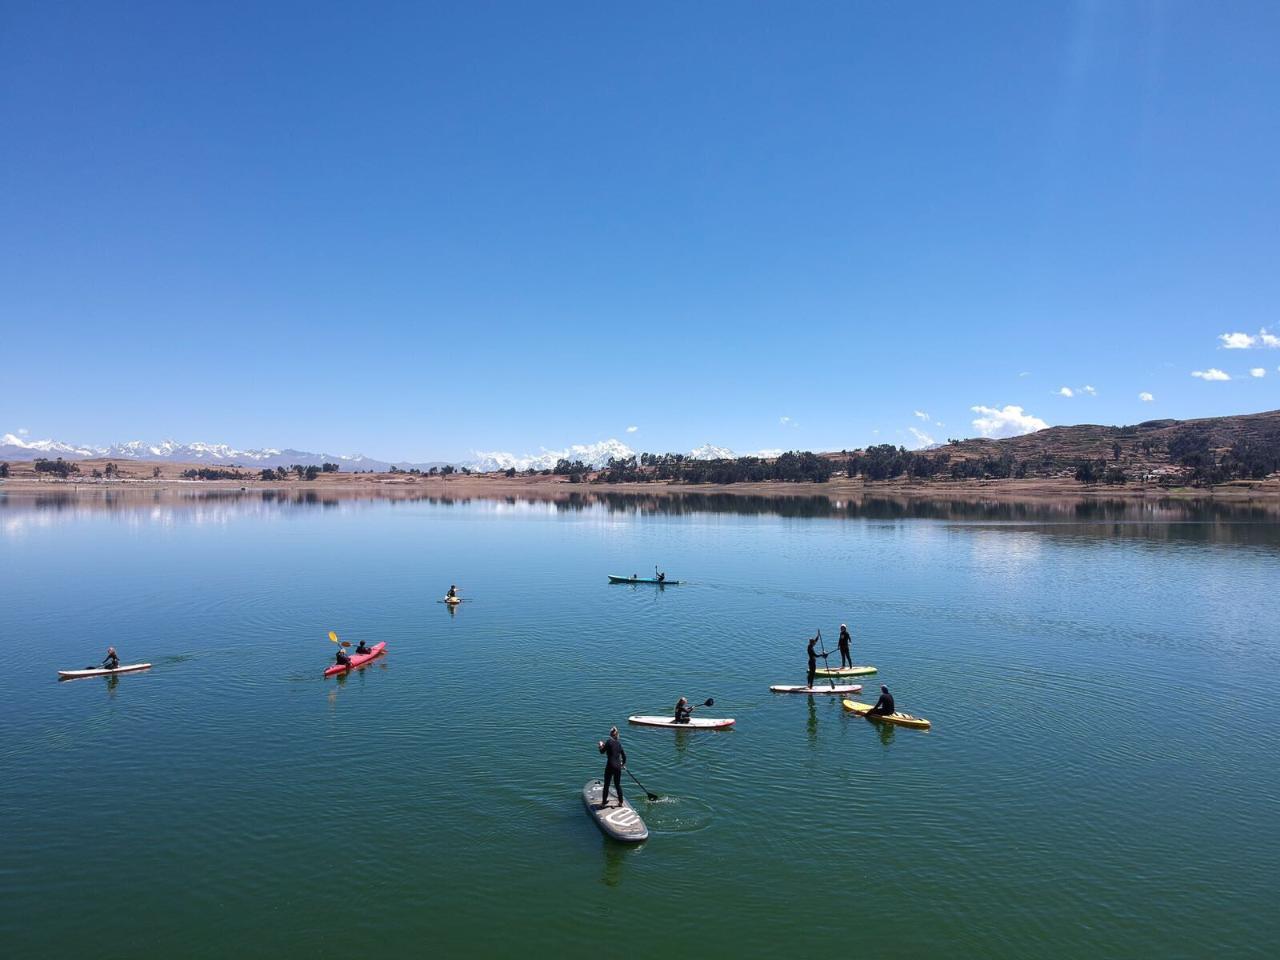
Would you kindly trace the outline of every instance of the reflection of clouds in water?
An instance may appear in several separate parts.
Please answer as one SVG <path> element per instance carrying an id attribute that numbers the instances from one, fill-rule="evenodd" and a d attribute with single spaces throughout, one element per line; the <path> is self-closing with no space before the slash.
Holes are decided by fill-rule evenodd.
<path id="1" fill-rule="evenodd" d="M 1022 578 L 1032 573 L 1039 562 L 1043 551 L 1044 539 L 1036 533 L 977 529 L 970 532 L 970 549 L 974 564 L 980 573 L 1006 581 Z"/>

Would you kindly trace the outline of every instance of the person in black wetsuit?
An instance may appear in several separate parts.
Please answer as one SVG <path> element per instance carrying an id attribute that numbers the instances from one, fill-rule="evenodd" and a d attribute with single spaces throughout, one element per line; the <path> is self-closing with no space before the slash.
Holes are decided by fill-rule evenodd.
<path id="1" fill-rule="evenodd" d="M 606 755 L 606 764 L 601 799 L 600 810 L 608 806 L 609 787 L 612 781 L 616 792 L 619 808 L 623 803 L 623 795 L 621 785 L 621 772 L 626 763 L 626 754 L 619 739 L 618 728 L 612 727 L 608 740 L 598 741 L 599 752 Z"/>
<path id="2" fill-rule="evenodd" d="M 689 723 L 692 713 L 695 708 L 689 704 L 687 697 L 682 696 L 676 704 L 674 714 L 674 722 L 680 724 L 685 724 Z"/>
<path id="3" fill-rule="evenodd" d="M 808 657 L 807 686 L 813 688 L 816 672 L 816 667 L 817 657 L 821 656 L 825 659 L 828 655 L 826 652 L 822 652 L 815 649 L 815 645 L 819 642 L 819 636 L 815 635 L 808 643 L 807 651 Z"/>
<path id="4" fill-rule="evenodd" d="M 881 695 L 876 703 L 866 715 L 888 715 L 896 712 L 894 699 L 888 690 L 887 686 L 881 685 Z"/>
<path id="5" fill-rule="evenodd" d="M 852 668 L 853 664 L 850 652 L 851 637 L 846 624 L 841 624 L 838 644 L 841 657 L 841 666 Z"/>
<path id="6" fill-rule="evenodd" d="M 456 585 L 451 585 L 448 591 L 447 590 L 446 598 L 451 599 L 456 598 L 456 592 L 457 590 Z"/>
<path id="7" fill-rule="evenodd" d="M 360 655 L 366 655 L 372 653 L 372 649 L 368 647 L 366 641 L 361 640 L 358 645 L 355 651 L 355 654 Z"/>
<path id="8" fill-rule="evenodd" d="M 655 564 L 655 576 L 658 583 L 665 583 L 665 573 L 659 571 L 657 566 Z"/>
<path id="9" fill-rule="evenodd" d="M 114 647 L 109 647 L 105 658 L 102 664 L 102 668 L 112 670 L 117 669 L 119 665 L 119 659 Z"/>
<path id="10" fill-rule="evenodd" d="M 335 659 L 336 664 L 344 666 L 350 665 L 351 661 L 350 655 L 343 649 L 339 646 Z"/>

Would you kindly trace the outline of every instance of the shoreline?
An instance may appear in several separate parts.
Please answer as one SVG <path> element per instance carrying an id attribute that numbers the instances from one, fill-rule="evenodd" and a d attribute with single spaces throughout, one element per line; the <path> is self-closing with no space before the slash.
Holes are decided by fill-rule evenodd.
<path id="1" fill-rule="evenodd" d="M 436 477 L 389 474 L 324 474 L 314 480 L 190 480 L 172 476 L 108 479 L 19 476 L 0 480 L 0 493 L 53 493 L 78 495 L 107 492 L 156 492 L 175 493 L 272 491 L 289 497 L 310 491 L 318 494 L 359 497 L 380 496 L 400 497 L 505 498 L 516 496 L 551 499 L 610 493 L 658 497 L 697 494 L 786 498 L 819 496 L 838 501 L 892 497 L 911 500 L 942 500 L 1030 502 L 1073 500 L 1198 501 L 1280 503 L 1280 479 L 1241 481 L 1207 488 L 1165 487 L 1149 483 L 1117 485 L 1084 485 L 1072 479 L 1016 479 L 1000 480 L 868 481 L 840 478 L 824 483 L 795 483 L 776 481 L 729 484 L 623 483 L 571 483 L 562 476 L 509 478 L 498 475 L 455 475 Z"/>

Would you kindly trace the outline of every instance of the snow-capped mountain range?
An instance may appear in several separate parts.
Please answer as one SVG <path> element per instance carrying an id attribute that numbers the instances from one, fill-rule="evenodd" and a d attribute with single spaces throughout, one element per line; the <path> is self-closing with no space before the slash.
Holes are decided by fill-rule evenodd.
<path id="1" fill-rule="evenodd" d="M 227 444 L 197 442 L 185 443 L 169 440 L 153 443 L 138 440 L 106 446 L 78 445 L 51 439 L 29 440 L 12 432 L 0 436 L 0 460 L 28 460 L 60 457 L 70 460 L 109 458 L 182 463 L 213 463 L 267 468 L 300 464 L 305 466 L 336 462 L 343 471 L 386 471 L 392 466 L 402 469 L 426 469 L 445 465 L 446 461 L 415 463 L 404 461 L 385 461 L 360 455 L 342 455 L 308 452 L 290 448 L 238 449 Z M 624 442 L 612 438 L 589 444 L 575 444 L 560 450 L 541 449 L 537 454 L 516 454 L 499 451 L 473 451 L 472 460 L 453 464 L 482 472 L 504 470 L 553 469 L 559 459 L 578 460 L 593 468 L 603 468 L 611 458 L 623 459 L 639 454 Z M 736 456 L 732 450 L 707 443 L 688 453 L 692 459 L 728 459 Z M 762 451 L 759 455 L 776 455 L 777 451 Z"/>
<path id="2" fill-rule="evenodd" d="M 197 442 L 183 444 L 169 439 L 158 443 L 134 441 L 106 446 L 78 445 L 50 439 L 30 441 L 9 432 L 0 437 L 0 459 L 19 460 L 61 457 L 68 460 L 99 458 L 116 458 L 163 462 L 233 464 L 266 468 L 299 464 L 304 466 L 317 465 L 327 462 L 337 463 L 343 471 L 373 470 L 386 471 L 393 465 L 402 469 L 428 469 L 433 466 L 444 466 L 446 461 L 419 463 L 384 461 L 360 455 L 342 455 L 273 448 L 241 450 L 228 445 Z"/>

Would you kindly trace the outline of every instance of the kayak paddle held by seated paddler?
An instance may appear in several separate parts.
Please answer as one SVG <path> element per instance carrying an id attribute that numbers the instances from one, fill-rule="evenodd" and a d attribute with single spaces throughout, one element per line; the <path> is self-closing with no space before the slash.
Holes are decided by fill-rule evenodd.
<path id="1" fill-rule="evenodd" d="M 846 699 L 841 702 L 844 709 L 876 721 L 920 729 L 930 729 L 932 724 L 929 720 L 897 711 L 895 702 L 887 687 L 882 684 L 880 697 L 874 705 L 854 701 Z"/>
<path id="2" fill-rule="evenodd" d="M 714 698 L 709 698 L 699 705 L 690 705 L 686 697 L 681 697 L 675 707 L 672 715 L 632 715 L 627 720 L 634 725 L 682 729 L 726 729 L 733 726 L 736 721 L 732 718 L 695 718 L 691 715 L 699 706 L 704 707 L 714 706 Z"/>
<path id="3" fill-rule="evenodd" d="M 370 646 L 362 639 L 352 653 L 347 650 L 351 647 L 350 641 L 341 641 L 333 630 L 328 633 L 330 641 L 338 645 L 338 649 L 335 654 L 335 663 L 324 671 L 325 677 L 343 673 L 366 664 L 382 654 L 385 650 L 387 643 L 381 642 Z"/>
<path id="4" fill-rule="evenodd" d="M 121 665 L 119 657 L 114 647 L 109 646 L 105 658 L 98 666 L 88 666 L 81 670 L 72 670 L 58 671 L 59 679 L 63 680 L 97 676 L 105 676 L 138 671 L 149 669 L 152 665 L 148 663 Z"/>
<path id="5" fill-rule="evenodd" d="M 679 585 L 682 581 L 668 579 L 665 573 L 655 565 L 654 577 L 642 577 L 634 573 L 630 576 L 616 575 L 611 574 L 607 575 L 610 584 L 646 584 L 663 586 L 668 585 Z"/>

